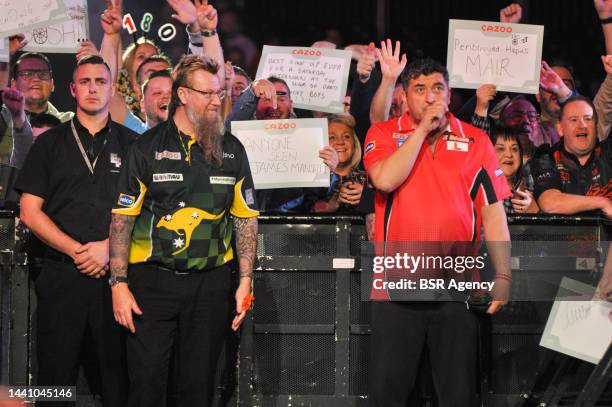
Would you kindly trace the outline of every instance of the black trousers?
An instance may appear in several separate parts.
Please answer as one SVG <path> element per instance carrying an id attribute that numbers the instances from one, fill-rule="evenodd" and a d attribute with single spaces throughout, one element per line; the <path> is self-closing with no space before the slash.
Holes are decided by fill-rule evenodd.
<path id="1" fill-rule="evenodd" d="M 214 393 L 214 380 L 218 359 L 230 320 L 230 310 L 234 305 L 230 288 L 231 270 L 226 265 L 210 270 L 188 274 L 177 274 L 170 270 L 148 265 L 134 265 L 129 270 L 130 288 L 143 314 L 135 317 L 136 334 L 128 334 L 126 342 L 130 388 L 129 407 L 166 407 L 169 364 L 173 346 L 178 355 L 173 359 L 177 365 L 173 370 L 179 376 L 173 378 L 178 407 L 191 406 L 210 406 Z"/>
<path id="2" fill-rule="evenodd" d="M 369 378 L 370 386 L 369 407 L 406 407 L 411 392 L 414 387 L 423 350 L 427 346 L 429 353 L 435 390 L 440 407 L 467 407 L 476 405 L 477 382 L 478 374 L 477 366 L 478 324 L 477 317 L 460 302 L 421 303 L 415 302 L 372 302 L 371 307 L 371 354 Z"/>
<path id="3" fill-rule="evenodd" d="M 93 352 L 98 366 L 104 405 L 111 407 L 127 405 L 127 381 L 123 346 L 120 326 L 115 322 L 112 311 L 112 298 L 107 278 L 93 279 L 79 273 L 74 264 L 50 260 L 45 260 L 40 274 L 35 281 L 35 288 L 37 296 L 37 354 L 39 367 L 37 385 L 76 386 L 81 352 Z M 74 402 L 37 402 L 37 405 L 58 406 L 75 406 Z M 90 337 L 92 349 L 84 349 L 86 336 Z"/>

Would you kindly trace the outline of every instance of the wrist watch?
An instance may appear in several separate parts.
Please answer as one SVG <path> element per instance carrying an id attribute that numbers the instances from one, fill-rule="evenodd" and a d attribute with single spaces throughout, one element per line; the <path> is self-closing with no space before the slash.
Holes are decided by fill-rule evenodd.
<path id="1" fill-rule="evenodd" d="M 216 35 L 217 33 L 216 29 L 212 29 L 214 30 L 205 30 L 201 31 L 203 37 L 211 37 Z"/>
<path id="2" fill-rule="evenodd" d="M 113 287 L 114 286 L 119 283 L 128 283 L 128 277 L 126 276 L 121 276 L 111 275 L 108 280 L 109 286 Z"/>

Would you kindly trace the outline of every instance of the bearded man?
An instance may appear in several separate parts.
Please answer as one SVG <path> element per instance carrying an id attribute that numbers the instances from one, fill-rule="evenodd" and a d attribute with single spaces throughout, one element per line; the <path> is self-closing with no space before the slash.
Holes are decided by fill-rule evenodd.
<path id="1" fill-rule="evenodd" d="M 213 60 L 191 55 L 183 57 L 174 70 L 169 119 L 146 133 L 134 143 L 120 176 L 118 197 L 113 210 L 110 237 L 111 279 L 114 315 L 117 322 L 129 330 L 126 345 L 130 385 L 129 406 L 165 406 L 171 349 L 178 352 L 176 359 L 177 406 L 208 406 L 212 404 L 215 368 L 230 320 L 231 302 L 229 261 L 234 257 L 230 242 L 235 229 L 240 281 L 234 296 L 236 315 L 231 323 L 234 330 L 238 329 L 246 314 L 244 300 L 251 292 L 253 263 L 256 251 L 257 221 L 258 211 L 254 209 L 254 189 L 246 153 L 238 139 L 224 132 L 220 112 L 225 93 L 217 76 L 218 66 Z"/>

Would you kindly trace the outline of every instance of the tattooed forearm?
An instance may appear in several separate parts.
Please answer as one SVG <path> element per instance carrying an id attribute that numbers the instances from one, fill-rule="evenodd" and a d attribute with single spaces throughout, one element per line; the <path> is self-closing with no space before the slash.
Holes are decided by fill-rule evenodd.
<path id="1" fill-rule="evenodd" d="M 131 236 L 136 217 L 132 216 L 112 214 L 109 242 L 110 256 L 110 267 L 111 275 L 118 276 L 127 276 L 128 259 L 129 253 Z"/>
<path id="2" fill-rule="evenodd" d="M 256 217 L 248 218 L 241 218 L 233 217 L 236 240 L 237 252 L 240 268 L 240 277 L 252 277 L 253 271 L 253 265 L 256 255 L 257 235 L 258 223 Z"/>

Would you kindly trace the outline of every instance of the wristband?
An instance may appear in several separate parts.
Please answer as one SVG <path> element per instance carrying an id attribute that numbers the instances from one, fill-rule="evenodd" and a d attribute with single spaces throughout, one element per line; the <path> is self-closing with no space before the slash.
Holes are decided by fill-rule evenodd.
<path id="1" fill-rule="evenodd" d="M 242 310 L 245 311 L 249 311 L 252 307 L 255 298 L 252 293 L 244 297 L 242 304 Z"/>
<path id="2" fill-rule="evenodd" d="M 217 33 L 216 29 L 212 29 L 214 30 L 205 30 L 201 31 L 202 36 L 205 37 L 212 37 L 216 35 L 217 35 Z"/>
<path id="3" fill-rule="evenodd" d="M 612 17 L 607 17 L 609 18 L 601 19 L 600 20 L 600 24 L 602 25 L 611 24 L 612 22 Z"/>
<path id="4" fill-rule="evenodd" d="M 202 46 L 202 35 L 199 31 L 194 33 L 190 32 L 188 28 L 186 30 L 190 44 L 197 46 Z"/>

